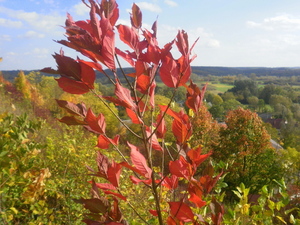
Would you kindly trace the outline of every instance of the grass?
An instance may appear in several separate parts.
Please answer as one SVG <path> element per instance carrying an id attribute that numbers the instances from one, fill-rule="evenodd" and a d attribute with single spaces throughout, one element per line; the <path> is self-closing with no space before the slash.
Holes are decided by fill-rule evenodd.
<path id="1" fill-rule="evenodd" d="M 227 91 L 227 90 L 232 88 L 234 86 L 232 85 L 220 83 L 214 83 L 208 82 L 208 86 L 207 90 L 208 90 L 217 94 L 218 93 L 223 93 Z"/>

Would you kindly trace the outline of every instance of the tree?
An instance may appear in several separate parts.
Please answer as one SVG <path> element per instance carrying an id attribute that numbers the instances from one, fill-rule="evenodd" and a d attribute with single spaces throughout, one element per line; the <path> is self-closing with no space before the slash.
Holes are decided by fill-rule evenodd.
<path id="1" fill-rule="evenodd" d="M 256 109 L 258 107 L 259 103 L 259 99 L 255 96 L 251 96 L 247 98 L 247 102 L 248 102 L 250 107 L 254 109 Z"/>
<path id="2" fill-rule="evenodd" d="M 88 224 L 128 224 L 127 219 L 132 219 L 132 212 L 130 218 L 124 218 L 122 212 L 129 207 L 137 218 L 139 224 L 181 224 L 188 223 L 199 224 L 208 220 L 206 215 L 198 215 L 204 207 L 208 208 L 204 199 L 212 190 L 221 174 L 214 176 L 214 172 L 210 171 L 199 178 L 195 178 L 196 171 L 203 161 L 209 157 L 211 153 L 201 154 L 201 146 L 190 146 L 188 142 L 193 133 L 191 119 L 183 109 L 176 111 L 172 110 L 173 99 L 179 87 L 184 87 L 187 92 L 185 104 L 195 116 L 199 115 L 205 91 L 200 91 L 199 87 L 190 80 L 191 68 L 190 64 L 194 58 L 191 53 L 194 46 L 189 47 L 188 36 L 185 31 L 180 30 L 174 40 L 160 48 L 157 41 L 157 23 L 153 22 L 152 31 L 142 28 L 142 13 L 137 5 L 133 4 L 130 18 L 131 26 L 117 24 L 119 12 L 117 3 L 113 0 L 97 2 L 90 0 L 90 5 L 86 4 L 90 9 L 90 20 L 82 21 L 75 21 L 69 14 L 65 26 L 67 40 L 62 40 L 57 42 L 82 53 L 89 61 L 67 57 L 62 50 L 53 55 L 58 65 L 57 70 L 46 68 L 42 71 L 62 75 L 57 80 L 58 84 L 63 91 L 80 96 L 84 94 L 91 93 L 109 109 L 123 127 L 136 138 L 140 140 L 138 144 L 133 144 L 123 136 L 127 143 L 120 143 L 120 134 L 109 135 L 105 117 L 102 113 L 97 115 L 83 103 L 77 103 L 64 100 L 57 100 L 58 105 L 71 114 L 60 119 L 60 121 L 69 125 L 81 125 L 91 132 L 97 135 L 97 145 L 99 149 L 96 160 L 97 168 L 87 167 L 94 177 L 91 181 L 92 189 L 92 197 L 88 199 L 81 199 L 75 200 L 90 211 L 89 217 L 82 221 Z M 162 82 L 174 91 L 169 102 L 156 108 L 155 99 L 156 77 L 160 78 Z M 127 194 L 128 188 L 122 184 L 127 177 L 134 184 L 139 185 L 145 190 L 144 197 L 153 199 L 142 207 L 135 205 L 141 203 L 141 198 L 130 202 L 131 196 Z M 114 89 L 114 96 L 101 96 L 95 88 L 95 69 L 107 77 Z M 221 219 L 224 212 L 223 207 L 213 198 L 210 204 L 209 220 L 216 224 L 221 224 Z M 139 131 L 135 131 L 111 108 L 109 103 L 124 109 L 131 123 L 139 127 Z M 171 132 L 176 143 L 166 143 L 165 138 L 167 130 L 165 123 L 166 114 L 172 118 Z M 120 40 L 128 46 L 130 50 L 123 51 L 115 47 L 115 32 L 119 33 Z M 121 66 L 119 56 L 127 61 L 134 69 L 134 73 L 126 74 Z M 174 44 L 177 48 L 181 56 L 176 60 L 170 51 Z M 120 157 L 109 157 L 104 153 L 113 151 L 117 152 Z M 111 77 L 103 70 L 103 66 L 107 67 L 112 73 Z M 120 67 L 123 79 L 116 74 L 117 66 Z M 153 157 L 154 153 L 160 155 L 159 160 Z"/>
<path id="3" fill-rule="evenodd" d="M 231 165 L 228 170 L 224 180 L 228 185 L 229 192 L 241 183 L 244 183 L 246 186 L 251 187 L 252 192 L 256 193 L 264 185 L 270 183 L 273 179 L 280 178 L 280 169 L 275 162 L 277 157 L 273 149 L 271 149 L 270 140 L 270 136 L 263 125 L 262 121 L 257 114 L 245 109 L 240 108 L 231 111 L 230 110 L 226 116 L 225 123 L 226 125 L 220 129 L 220 136 L 219 145 L 214 149 L 213 158 L 218 161 L 222 161 Z M 276 174 L 273 172 L 275 171 L 279 172 Z"/>
<path id="4" fill-rule="evenodd" d="M 15 85 L 18 91 L 20 91 L 23 95 L 24 99 L 31 99 L 31 86 L 27 79 L 26 79 L 25 75 L 23 71 L 20 71 L 15 79 Z"/>
<path id="5" fill-rule="evenodd" d="M 267 86 L 266 84 L 262 90 L 259 95 L 259 99 L 263 99 L 266 104 L 269 104 L 270 99 L 272 95 L 277 94 L 275 95 L 280 95 L 282 92 L 283 91 L 282 88 L 276 85 L 272 84 L 268 84 Z"/>
<path id="6" fill-rule="evenodd" d="M 227 101 L 233 99 L 235 99 L 236 98 L 232 92 L 226 91 L 228 92 L 223 93 L 221 96 L 223 100 L 223 101 Z"/>
<path id="7" fill-rule="evenodd" d="M 218 95 L 214 95 L 214 96 L 211 103 L 214 105 L 219 105 L 223 103 L 223 99 Z"/>
<path id="8" fill-rule="evenodd" d="M 190 141 L 191 145 L 194 146 L 202 146 L 204 152 L 209 152 L 219 141 L 219 131 L 220 127 L 217 121 L 213 119 L 212 115 L 211 114 L 207 109 L 207 107 L 203 105 L 199 110 L 199 114 L 195 116 L 192 120 L 193 130 L 193 136 Z"/>
<path id="9" fill-rule="evenodd" d="M 239 79 L 234 82 L 234 87 L 227 91 L 232 92 L 236 95 L 239 95 L 243 98 L 239 99 L 242 101 L 240 102 L 246 103 L 246 99 L 251 96 L 257 96 L 258 94 L 258 88 L 256 83 L 254 80 L 246 79 Z"/>

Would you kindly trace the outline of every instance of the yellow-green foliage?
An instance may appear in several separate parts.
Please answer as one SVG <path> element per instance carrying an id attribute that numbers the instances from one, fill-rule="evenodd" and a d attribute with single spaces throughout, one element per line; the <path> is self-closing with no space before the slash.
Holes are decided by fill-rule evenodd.
<path id="1" fill-rule="evenodd" d="M 63 125 L 53 122 L 51 126 L 56 126 L 56 131 L 44 122 L 34 120 L 30 121 L 26 115 L 16 116 L 4 112 L 0 117 L 0 162 L 1 166 L 0 185 L 0 193 L 1 215 L 0 224 L 80 224 L 81 216 L 83 212 L 80 205 L 75 203 L 72 199 L 83 197 L 89 195 L 89 190 L 87 182 L 90 178 L 85 167 L 85 163 L 92 165 L 94 162 L 94 150 L 92 146 L 95 146 L 96 140 L 88 133 L 78 128 L 67 128 Z"/>

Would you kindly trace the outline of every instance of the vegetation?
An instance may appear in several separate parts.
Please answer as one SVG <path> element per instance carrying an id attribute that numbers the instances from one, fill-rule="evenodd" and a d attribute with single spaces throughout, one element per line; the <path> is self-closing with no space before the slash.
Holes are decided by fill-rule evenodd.
<path id="1" fill-rule="evenodd" d="M 67 40 L 57 41 L 87 56 L 92 61 L 76 60 L 66 56 L 61 52 L 54 55 L 59 69 L 45 68 L 42 73 L 48 72 L 56 76 L 45 76 L 38 72 L 19 72 L 13 81 L 8 81 L 2 76 L 0 80 L 0 97 L 2 105 L 0 112 L 0 204 L 1 224 L 122 224 L 299 224 L 300 162 L 299 90 L 296 86 L 298 77 L 281 77 L 261 76 L 256 68 L 252 73 L 242 75 L 244 69 L 226 71 L 225 76 L 215 76 L 213 68 L 205 68 L 211 73 L 204 76 L 196 76 L 198 67 L 191 73 L 190 63 L 193 59 L 186 32 L 180 30 L 174 40 L 162 48 L 158 46 L 156 35 L 157 30 L 155 21 L 151 31 L 142 28 L 142 13 L 134 3 L 131 14 L 131 26 L 116 25 L 119 10 L 115 1 L 90 2 L 90 21 L 75 21 L 68 15 L 65 28 Z M 227 90 L 214 90 L 205 85 L 200 88 L 189 80 L 190 76 L 198 83 L 209 81 L 218 87 L 229 85 Z M 115 31 L 130 50 L 123 51 L 114 47 Z M 122 57 L 130 63 L 133 69 L 122 69 L 118 57 Z M 170 52 L 171 45 L 176 45 L 181 57 L 175 60 Z M 96 82 L 96 73 L 101 73 L 104 78 L 102 83 Z M 291 73 L 286 70 L 277 69 L 283 73 Z M 281 145 L 274 145 L 272 139 Z"/>

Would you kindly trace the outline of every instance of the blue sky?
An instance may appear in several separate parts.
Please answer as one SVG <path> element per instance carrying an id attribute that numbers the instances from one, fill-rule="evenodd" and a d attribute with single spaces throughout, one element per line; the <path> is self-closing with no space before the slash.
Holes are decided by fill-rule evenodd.
<path id="1" fill-rule="evenodd" d="M 197 37 L 201 37 L 194 50 L 198 57 L 194 60 L 193 65 L 198 66 L 241 66 L 292 67 L 300 67 L 300 0 L 294 0 L 162 0 L 144 0 L 139 1 L 123 0 L 118 1 L 120 12 L 120 23 L 129 24 L 129 10 L 134 2 L 141 8 L 143 15 L 143 24 L 148 29 L 158 17 L 158 41 L 162 45 L 172 40 L 179 29 L 184 29 L 189 35 L 191 44 Z M 64 39 L 64 29 L 60 26 L 64 25 L 67 11 L 71 14 L 75 20 L 81 20 L 88 19 L 88 9 L 78 0 L 0 0 L 0 56 L 3 60 L 0 64 L 0 70 L 26 70 L 39 69 L 50 66 L 55 68 L 55 62 L 51 55 L 62 47 L 67 55 L 76 56 L 76 53 L 52 41 Z"/>

